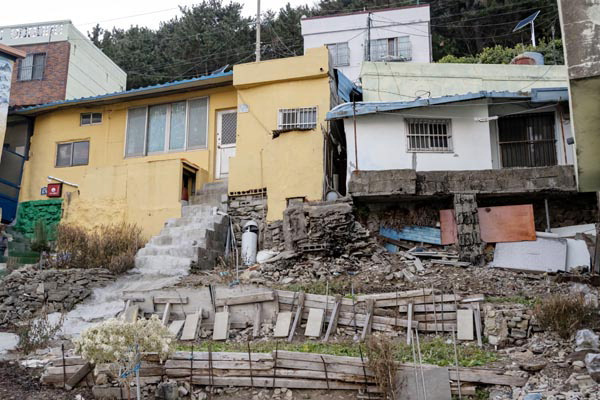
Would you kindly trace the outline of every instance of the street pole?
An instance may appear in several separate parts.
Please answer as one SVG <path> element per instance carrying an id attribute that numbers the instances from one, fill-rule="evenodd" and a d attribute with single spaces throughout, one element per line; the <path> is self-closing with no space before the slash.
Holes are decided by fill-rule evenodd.
<path id="1" fill-rule="evenodd" d="M 260 44 L 261 38 L 261 28 L 260 23 L 261 25 L 260 6 L 260 0 L 257 0 L 257 6 L 256 27 L 256 62 L 259 62 L 261 59 L 261 48 Z"/>

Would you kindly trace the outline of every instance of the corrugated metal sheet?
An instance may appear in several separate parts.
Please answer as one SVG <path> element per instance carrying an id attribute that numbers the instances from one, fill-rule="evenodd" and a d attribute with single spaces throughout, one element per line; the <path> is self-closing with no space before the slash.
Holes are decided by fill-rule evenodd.
<path id="1" fill-rule="evenodd" d="M 338 94 L 339 98 L 344 102 L 351 102 L 351 94 L 353 93 L 356 95 L 362 95 L 362 90 L 355 85 L 351 80 L 344 75 L 341 71 L 336 69 Z"/>
<path id="2" fill-rule="evenodd" d="M 356 102 L 356 115 L 363 115 L 407 109 L 465 101 L 487 98 L 494 99 L 502 98 L 521 99 L 526 100 L 532 98 L 529 94 L 514 92 L 494 92 L 480 91 L 482 92 L 471 93 L 433 98 L 422 99 L 418 99 L 408 102 Z M 353 117 L 353 103 L 344 103 L 332 109 L 327 115 L 327 120 L 332 120 Z"/>
<path id="3" fill-rule="evenodd" d="M 32 114 L 41 111 L 46 111 L 62 107 L 93 103 L 101 101 L 105 101 L 116 100 L 158 93 L 165 91 L 189 88 L 210 84 L 214 81 L 223 80 L 219 78 L 233 77 L 233 71 L 221 72 L 189 79 L 170 82 L 127 90 L 125 91 L 109 93 L 101 95 L 80 98 L 67 100 L 62 100 L 24 108 L 11 112 L 11 114 Z"/>

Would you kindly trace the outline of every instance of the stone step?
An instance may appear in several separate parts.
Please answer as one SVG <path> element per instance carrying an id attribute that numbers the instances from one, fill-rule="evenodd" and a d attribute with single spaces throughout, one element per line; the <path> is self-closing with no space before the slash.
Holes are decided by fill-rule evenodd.
<path id="1" fill-rule="evenodd" d="M 204 204 L 194 204 L 192 205 L 187 205 L 182 207 L 182 217 L 193 216 L 210 216 L 215 214 L 215 206 Z"/>
<path id="2" fill-rule="evenodd" d="M 135 263 L 136 268 L 143 270 L 146 273 L 161 275 L 175 275 L 188 273 L 192 260 L 187 257 L 180 257 L 164 255 L 159 255 L 157 256 L 136 256 Z"/>
<path id="3" fill-rule="evenodd" d="M 165 246 L 152 245 L 148 245 L 138 251 L 137 256 L 155 256 L 162 255 L 178 257 L 185 257 L 191 259 L 195 259 L 197 256 L 197 246 L 177 246 L 173 245 Z"/>
<path id="4" fill-rule="evenodd" d="M 221 181 L 217 181 L 204 184 L 201 190 L 196 192 L 196 194 L 208 193 L 215 192 L 223 193 L 227 193 L 228 189 L 228 181 L 226 180 L 219 180 Z"/>
<path id="5" fill-rule="evenodd" d="M 205 236 L 192 238 L 187 237 L 167 235 L 166 234 L 153 237 L 148 243 L 148 245 L 159 246 L 166 246 L 170 245 L 181 246 L 193 246 L 200 247 L 204 246 L 205 242 Z"/>

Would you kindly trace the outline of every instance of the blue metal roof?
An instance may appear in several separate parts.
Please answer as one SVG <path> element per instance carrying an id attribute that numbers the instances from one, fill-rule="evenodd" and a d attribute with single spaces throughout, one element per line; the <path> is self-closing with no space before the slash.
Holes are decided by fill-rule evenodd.
<path id="1" fill-rule="evenodd" d="M 342 101 L 347 102 L 352 101 L 351 97 L 358 96 L 362 99 L 362 89 L 358 88 L 355 84 L 338 69 L 336 69 L 337 79 L 338 96 Z M 354 94 L 354 96 L 351 95 Z"/>
<path id="2" fill-rule="evenodd" d="M 76 105 L 80 103 L 86 103 L 104 100 L 118 99 L 122 97 L 129 97 L 131 96 L 149 94 L 154 91 L 162 89 L 172 89 L 176 90 L 179 86 L 183 86 L 187 85 L 193 87 L 193 84 L 199 82 L 205 82 L 213 79 L 231 76 L 233 75 L 233 71 L 227 72 L 219 72 L 212 74 L 189 79 L 182 80 L 132 89 L 124 91 L 116 92 L 93 96 L 74 99 L 56 101 L 34 106 L 25 107 L 15 111 L 16 114 L 23 113 L 27 113 L 33 111 L 42 111 L 51 108 L 56 108 L 68 105 Z"/>
<path id="3" fill-rule="evenodd" d="M 531 98 L 532 103 L 557 102 L 564 101 L 568 101 L 569 97 L 568 88 L 564 87 L 556 87 L 552 88 L 531 88 Z"/>
<path id="4" fill-rule="evenodd" d="M 487 98 L 507 98 L 530 99 L 532 96 L 526 93 L 503 91 L 482 91 L 480 92 L 470 93 L 459 95 L 446 96 L 416 100 L 407 102 L 356 102 L 356 115 L 362 115 L 393 111 L 437 105 L 456 102 L 473 100 Z M 354 113 L 353 109 L 354 103 L 345 103 L 335 107 L 327 113 L 326 120 L 332 120 L 352 117 Z"/>

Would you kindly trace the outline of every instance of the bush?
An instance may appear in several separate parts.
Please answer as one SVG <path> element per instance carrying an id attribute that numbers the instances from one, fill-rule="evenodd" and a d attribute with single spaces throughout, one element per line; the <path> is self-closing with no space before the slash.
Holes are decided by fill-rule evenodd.
<path id="1" fill-rule="evenodd" d="M 89 231 L 79 226 L 64 224 L 58 225 L 56 247 L 57 254 L 52 265 L 59 268 L 106 268 L 115 273 L 122 273 L 134 267 L 135 253 L 143 246 L 143 241 L 140 228 L 133 224 L 103 225 L 94 231 Z"/>
<path id="2" fill-rule="evenodd" d="M 16 328 L 17 336 L 19 337 L 18 348 L 26 354 L 39 349 L 47 347 L 51 340 L 55 338 L 56 334 L 61 330 L 64 319 L 64 313 L 59 320 L 54 323 L 49 320 L 46 312 L 42 312 L 40 316 L 36 318 L 30 318 L 22 325 L 18 325 Z"/>
<path id="3" fill-rule="evenodd" d="M 567 295 L 555 294 L 541 301 L 535 308 L 535 317 L 542 328 L 556 332 L 562 339 L 568 339 L 574 331 L 593 321 L 595 312 L 597 312 L 593 306 L 586 303 L 583 295 Z"/>
<path id="4" fill-rule="evenodd" d="M 386 399 L 395 399 L 395 394 L 398 389 L 396 386 L 397 364 L 395 361 L 395 348 L 393 342 L 387 337 L 380 335 L 372 335 L 366 343 L 367 347 L 368 367 L 373 371 L 376 383 L 378 387 Z"/>
<path id="5" fill-rule="evenodd" d="M 547 41 L 541 40 L 535 48 L 531 45 L 517 44 L 514 48 L 498 45 L 491 47 L 484 48 L 480 53 L 474 56 L 457 57 L 453 55 L 447 55 L 440 59 L 437 63 L 470 63 L 493 64 L 509 64 L 514 57 L 525 52 L 540 52 L 544 57 L 546 65 L 552 65 L 556 64 L 560 65 L 564 64 L 564 57 L 561 39 Z"/>

